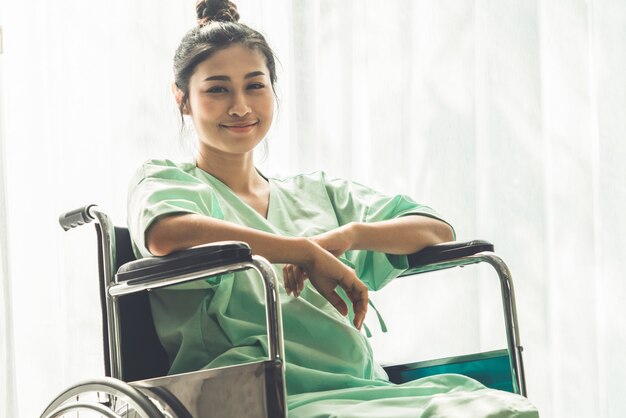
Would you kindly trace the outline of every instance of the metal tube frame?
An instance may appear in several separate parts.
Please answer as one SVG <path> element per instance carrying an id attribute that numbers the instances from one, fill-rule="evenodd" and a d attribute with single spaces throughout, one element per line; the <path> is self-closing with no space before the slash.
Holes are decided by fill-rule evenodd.
<path id="1" fill-rule="evenodd" d="M 103 272 L 104 289 L 108 289 L 113 281 L 117 265 L 115 247 L 115 227 L 108 215 L 95 205 L 88 208 L 88 213 L 97 223 L 96 227 L 99 228 L 101 239 L 101 256 Z M 108 345 L 107 349 L 109 354 L 110 366 L 109 375 L 114 378 L 121 379 L 121 360 L 119 353 L 118 331 L 120 328 L 119 324 L 117 300 L 109 297 L 106 294 L 105 301 L 107 318 L 108 338 Z"/>
<path id="2" fill-rule="evenodd" d="M 256 270 L 264 280 L 266 301 L 266 320 L 268 339 L 269 358 L 274 361 L 284 363 L 284 351 L 282 321 L 279 293 L 278 281 L 271 265 L 267 260 L 260 256 L 252 256 L 252 261 L 241 262 L 200 270 L 196 272 L 162 279 L 157 279 L 148 283 L 129 284 L 125 282 L 118 283 L 114 282 L 109 284 L 107 294 L 113 299 L 126 295 L 142 291 L 151 290 L 217 275 L 248 269 Z M 114 349 L 117 353 L 119 358 L 120 349 L 118 340 L 116 339 Z M 117 304 L 113 308 L 113 316 L 118 317 Z"/>
<path id="3" fill-rule="evenodd" d="M 526 397 L 527 395 L 522 355 L 523 348 L 520 341 L 518 321 L 513 283 L 511 274 L 507 266 L 501 258 L 492 252 L 482 252 L 468 257 L 490 264 L 496 271 L 500 280 L 502 301 L 506 332 L 507 344 L 511 371 L 513 378 L 513 387 L 516 392 Z"/>
<path id="4" fill-rule="evenodd" d="M 506 333 L 507 345 L 513 389 L 517 393 L 526 397 L 527 394 L 522 356 L 523 347 L 521 346 L 516 307 L 514 288 L 511 274 L 507 266 L 501 258 L 494 253 L 489 251 L 484 251 L 472 255 L 450 260 L 425 265 L 410 269 L 401 275 L 404 276 L 480 263 L 485 262 L 492 266 L 497 273 L 500 281 L 501 294 Z"/>

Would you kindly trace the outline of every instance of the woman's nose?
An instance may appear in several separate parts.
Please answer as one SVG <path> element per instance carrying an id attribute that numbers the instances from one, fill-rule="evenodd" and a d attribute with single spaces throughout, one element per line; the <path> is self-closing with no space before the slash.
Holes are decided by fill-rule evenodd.
<path id="1" fill-rule="evenodd" d="M 250 107 L 246 99 L 245 95 L 241 93 L 234 94 L 233 100 L 231 106 L 229 110 L 229 115 L 237 117 L 243 117 L 250 113 L 251 111 Z"/>

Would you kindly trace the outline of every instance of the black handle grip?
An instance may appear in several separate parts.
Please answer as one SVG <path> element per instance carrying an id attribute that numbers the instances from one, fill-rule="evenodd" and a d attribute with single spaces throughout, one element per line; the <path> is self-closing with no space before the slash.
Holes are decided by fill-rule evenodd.
<path id="1" fill-rule="evenodd" d="M 59 216 L 59 223 L 65 231 L 85 224 L 90 222 L 94 219 L 89 212 L 89 208 L 96 206 L 95 204 L 91 204 L 65 213 Z"/>

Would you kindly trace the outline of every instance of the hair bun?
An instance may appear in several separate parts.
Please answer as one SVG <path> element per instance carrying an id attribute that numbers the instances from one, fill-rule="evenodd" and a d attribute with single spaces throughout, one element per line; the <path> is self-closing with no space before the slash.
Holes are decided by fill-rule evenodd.
<path id="1" fill-rule="evenodd" d="M 228 0 L 197 0 L 196 5 L 197 21 L 199 26 L 203 26 L 212 21 L 233 22 L 239 21 L 239 15 L 235 4 Z"/>

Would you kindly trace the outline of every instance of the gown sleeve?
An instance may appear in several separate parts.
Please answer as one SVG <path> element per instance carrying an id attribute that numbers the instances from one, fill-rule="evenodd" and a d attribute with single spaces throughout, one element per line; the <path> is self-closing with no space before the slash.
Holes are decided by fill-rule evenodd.
<path id="1" fill-rule="evenodd" d="M 360 184 L 341 179 L 329 179 L 325 178 L 325 188 L 336 214 L 339 226 L 352 222 L 363 222 L 367 223 L 387 220 L 410 215 L 425 216 L 437 219 L 447 223 L 432 208 L 417 203 L 405 195 L 387 196 Z M 357 276 L 372 290 L 380 289 L 408 268 L 407 256 L 401 255 L 395 255 L 369 251 L 348 251 L 341 259 L 355 269 Z"/>
<path id="2" fill-rule="evenodd" d="M 200 214 L 222 218 L 221 212 L 212 188 L 191 175 L 174 163 L 166 160 L 161 161 L 154 160 L 144 163 L 135 175 L 130 185 L 128 196 L 128 227 L 133 242 L 136 255 L 140 257 L 147 257 L 151 255 L 146 246 L 145 234 L 153 223 L 158 219 L 165 216 L 177 214 Z"/>

